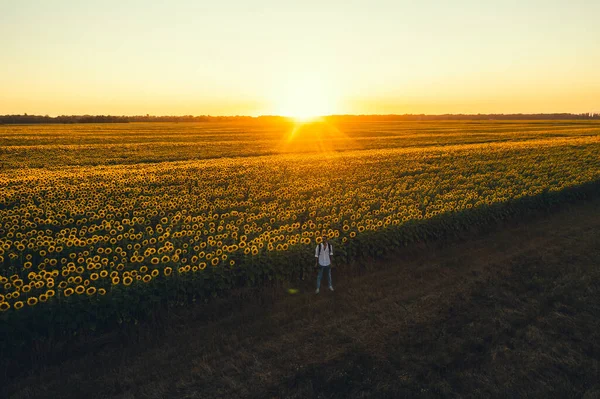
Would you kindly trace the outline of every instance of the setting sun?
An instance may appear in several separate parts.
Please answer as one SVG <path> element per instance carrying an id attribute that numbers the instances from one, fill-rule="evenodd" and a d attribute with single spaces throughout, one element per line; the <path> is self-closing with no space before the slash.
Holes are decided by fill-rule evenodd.
<path id="1" fill-rule="evenodd" d="M 306 122 L 315 120 L 322 116 L 333 114 L 338 112 L 338 100 L 335 90 L 329 85 L 314 78 L 305 78 L 303 79 L 294 79 L 286 85 L 275 95 L 273 108 L 275 114 L 290 117 L 300 122 Z"/>

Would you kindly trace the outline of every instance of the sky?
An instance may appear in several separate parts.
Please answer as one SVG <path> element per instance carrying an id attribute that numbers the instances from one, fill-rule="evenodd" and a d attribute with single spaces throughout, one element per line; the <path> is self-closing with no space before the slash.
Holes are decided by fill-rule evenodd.
<path id="1" fill-rule="evenodd" d="M 600 0 L 500 0 L 496 1 L 444 0 L 346 0 L 342 1 L 230 0 L 102 0 L 0 0 L 0 114 L 72 115 L 77 114 L 144 115 L 232 115 L 391 114 L 600 112 Z"/>

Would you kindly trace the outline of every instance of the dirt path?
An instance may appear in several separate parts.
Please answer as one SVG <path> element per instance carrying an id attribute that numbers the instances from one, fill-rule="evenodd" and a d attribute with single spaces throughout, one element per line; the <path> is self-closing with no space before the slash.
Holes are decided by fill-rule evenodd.
<path id="1" fill-rule="evenodd" d="M 600 211 L 600 200 L 567 207 L 561 212 L 450 245 L 432 245 L 417 253 L 382 261 L 362 275 L 345 278 L 341 269 L 334 272 L 335 293 L 323 290 L 315 296 L 313 278 L 302 285 L 300 294 L 280 298 L 268 305 L 252 303 L 212 320 L 190 313 L 184 321 L 173 320 L 172 325 L 139 342 L 122 345 L 112 342 L 42 369 L 33 375 L 8 382 L 7 391 L 14 398 L 80 397 L 93 398 L 173 398 L 298 397 L 344 398 L 421 396 L 502 397 L 545 397 L 600 396 Z"/>

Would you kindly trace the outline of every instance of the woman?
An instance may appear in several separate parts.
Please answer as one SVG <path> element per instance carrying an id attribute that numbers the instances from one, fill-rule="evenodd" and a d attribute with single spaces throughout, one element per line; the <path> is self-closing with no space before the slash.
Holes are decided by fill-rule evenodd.
<path id="1" fill-rule="evenodd" d="M 326 235 L 323 235 L 322 239 L 322 243 L 318 244 L 316 248 L 315 253 L 316 262 L 315 267 L 319 265 L 319 270 L 317 278 L 317 285 L 316 294 L 320 293 L 320 285 L 324 269 L 327 273 L 329 286 L 330 291 L 334 291 L 332 284 L 331 267 L 333 252 L 332 246 L 328 243 L 328 239 Z"/>

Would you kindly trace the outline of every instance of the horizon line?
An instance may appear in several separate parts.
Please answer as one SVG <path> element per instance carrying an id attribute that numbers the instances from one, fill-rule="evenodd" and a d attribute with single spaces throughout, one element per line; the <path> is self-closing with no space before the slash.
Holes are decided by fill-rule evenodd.
<path id="1" fill-rule="evenodd" d="M 0 114 L 0 117 L 32 117 L 47 118 L 70 117 L 113 117 L 124 118 L 128 117 L 147 118 L 184 117 L 201 118 L 199 117 L 216 118 L 224 117 L 231 118 L 266 118 L 264 117 L 294 119 L 294 116 L 273 114 L 250 115 L 236 114 L 222 114 L 218 115 L 204 114 L 193 115 L 191 114 L 166 114 L 162 115 L 150 114 L 74 114 L 57 114 L 53 116 L 46 114 L 32 114 L 25 113 L 21 114 Z M 533 113 L 529 112 L 493 113 L 445 113 L 437 114 L 415 113 L 407 113 L 401 114 L 397 113 L 375 114 L 339 114 L 315 115 L 314 118 L 347 117 L 372 117 L 413 116 L 425 116 L 429 117 L 452 116 L 486 116 L 537 115 L 558 115 L 589 116 L 600 115 L 600 111 L 576 112 L 537 112 Z"/>

